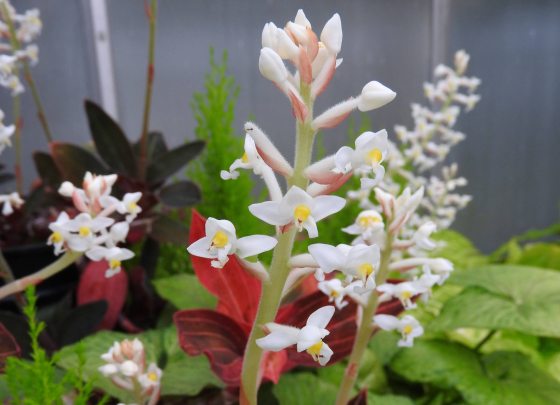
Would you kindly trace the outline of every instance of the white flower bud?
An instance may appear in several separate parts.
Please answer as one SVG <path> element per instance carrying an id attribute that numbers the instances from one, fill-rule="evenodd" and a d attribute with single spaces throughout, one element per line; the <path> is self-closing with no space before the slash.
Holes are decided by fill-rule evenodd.
<path id="1" fill-rule="evenodd" d="M 363 112 L 379 108 L 388 103 L 392 101 L 395 97 L 396 93 L 377 81 L 371 81 L 365 85 L 359 98 L 358 109 Z"/>
<path id="2" fill-rule="evenodd" d="M 288 72 L 282 60 L 278 54 L 270 48 L 266 47 L 261 49 L 259 60 L 259 69 L 262 75 L 266 78 L 278 84 L 282 83 L 286 80 L 288 76 Z"/>
<path id="3" fill-rule="evenodd" d="M 58 190 L 59 194 L 65 197 L 71 197 L 73 193 L 75 188 L 73 184 L 67 181 L 66 181 L 61 184 L 61 185 Z"/>
<path id="4" fill-rule="evenodd" d="M 341 48 L 342 40 L 343 36 L 340 17 L 338 13 L 335 13 L 332 18 L 328 20 L 323 29 L 320 36 L 321 41 L 330 52 L 336 55 L 340 52 Z"/>
<path id="5" fill-rule="evenodd" d="M 277 33 L 278 29 L 274 23 L 270 22 L 264 25 L 262 36 L 262 47 L 267 47 L 272 49 L 276 49 L 278 41 L 277 38 Z"/>

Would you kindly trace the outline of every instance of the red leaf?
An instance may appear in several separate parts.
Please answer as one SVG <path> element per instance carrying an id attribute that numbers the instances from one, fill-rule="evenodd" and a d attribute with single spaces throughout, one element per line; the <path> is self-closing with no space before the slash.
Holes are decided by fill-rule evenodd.
<path id="1" fill-rule="evenodd" d="M 202 354 L 206 355 L 215 374 L 225 383 L 230 386 L 239 386 L 244 351 L 248 338 L 247 334 L 236 321 L 224 314 L 211 310 L 183 310 L 175 313 L 173 318 L 178 331 L 179 346 L 189 355 L 194 356 Z"/>
<path id="2" fill-rule="evenodd" d="M 227 264 L 221 269 L 213 268 L 210 263 L 212 260 L 191 256 L 194 269 L 197 277 L 207 290 L 218 298 L 217 311 L 230 316 L 248 331 L 251 327 L 256 314 L 261 292 L 261 284 L 259 280 L 245 271 L 238 261 L 235 256 L 230 256 Z M 193 209 L 189 241 L 191 243 L 205 236 L 205 218 Z"/>
<path id="3" fill-rule="evenodd" d="M 77 304 L 80 305 L 100 300 L 105 300 L 108 305 L 107 311 L 102 321 L 97 328 L 101 329 L 112 329 L 117 322 L 125 301 L 128 289 L 128 278 L 126 273 L 122 271 L 109 278 L 105 277 L 105 270 L 109 267 L 107 261 L 101 261 L 97 262 L 91 262 L 87 264 L 80 278 L 77 290 Z"/>
<path id="4" fill-rule="evenodd" d="M 348 405 L 367 405 L 368 401 L 367 398 L 367 394 L 368 392 L 366 388 L 364 388 L 354 397 L 348 402 Z"/>
<path id="5" fill-rule="evenodd" d="M 6 329 L 2 323 L 0 323 L 0 372 L 3 372 L 6 364 L 6 359 L 11 356 L 20 356 L 21 352 L 20 348 L 15 339 L 10 332 Z"/>

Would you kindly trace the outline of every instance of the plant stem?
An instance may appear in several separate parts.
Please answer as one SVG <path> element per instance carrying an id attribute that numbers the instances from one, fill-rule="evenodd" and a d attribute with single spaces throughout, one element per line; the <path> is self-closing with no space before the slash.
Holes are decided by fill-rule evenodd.
<path id="1" fill-rule="evenodd" d="M 24 70 L 24 77 L 28 84 L 36 107 L 39 120 L 44 133 L 49 143 L 53 140 L 51 132 L 47 121 L 45 112 L 34 80 L 32 76 L 30 67 L 28 61 L 22 58 L 23 72 Z M 21 49 L 21 45 L 17 37 L 15 27 L 10 15 L 9 11 L 5 2 L 1 2 L 2 13 L 5 21 L 8 26 L 11 46 L 14 52 Z"/>
<path id="2" fill-rule="evenodd" d="M 147 74 L 145 95 L 143 117 L 140 141 L 140 149 L 139 170 L 141 178 L 144 178 L 147 166 L 147 145 L 148 141 L 147 137 L 148 133 L 151 107 L 152 96 L 154 76 L 155 70 L 154 66 L 156 21 L 157 13 L 157 0 L 151 0 L 151 3 L 149 7 L 146 6 L 146 11 L 149 22 L 149 33 L 148 56 Z"/>
<path id="3" fill-rule="evenodd" d="M 0 249 L 0 273 L 2 278 L 6 284 L 13 282 L 15 278 L 11 269 L 4 256 L 2 251 Z M 22 294 L 18 293 L 16 296 L 16 302 L 21 309 L 25 304 L 25 299 Z"/>
<path id="4" fill-rule="evenodd" d="M 19 95 L 13 96 L 13 119 L 15 126 L 14 142 L 15 156 L 15 162 L 14 169 L 16 180 L 16 190 L 21 197 L 23 194 L 23 182 L 22 159 L 21 134 L 22 132 L 21 103 L 21 99 Z"/>
<path id="5" fill-rule="evenodd" d="M 355 384 L 362 358 L 371 336 L 375 329 L 372 319 L 376 312 L 378 304 L 378 298 L 375 289 L 371 294 L 366 307 L 363 309 L 361 321 L 358 327 L 353 347 L 337 397 L 336 402 L 337 405 L 346 405 L 349 401 L 352 390 Z M 386 241 L 386 246 L 382 254 L 380 268 L 376 278 L 376 284 L 379 285 L 385 282 L 389 271 L 389 264 L 392 251 L 393 236 L 388 231 Z"/>
<path id="6" fill-rule="evenodd" d="M 40 270 L 32 274 L 17 280 L 11 282 L 5 285 L 0 288 L 0 300 L 8 296 L 22 291 L 30 285 L 36 285 L 64 269 L 69 266 L 82 256 L 82 253 L 74 252 L 67 252 L 54 262 Z"/>
<path id="7" fill-rule="evenodd" d="M 291 256 L 297 230 L 293 225 L 288 231 L 280 235 L 277 246 L 274 250 L 272 261 L 269 272 L 270 276 L 269 282 L 263 283 L 261 297 L 255 319 L 245 352 L 242 372 L 240 402 L 244 404 L 256 405 L 258 388 L 262 376 L 259 373 L 263 351 L 256 345 L 256 339 L 264 337 L 263 325 L 269 322 L 273 322 L 281 302 L 283 289 L 290 271 L 288 263 Z M 304 175 L 304 170 L 311 162 L 315 132 L 311 127 L 312 115 L 312 99 L 304 96 L 309 113 L 305 122 L 298 122 L 296 126 L 296 138 L 294 174 L 288 181 L 288 186 L 297 186 L 304 189 L 308 186 L 308 180 Z M 306 93 L 302 89 L 302 94 Z"/>
<path id="8" fill-rule="evenodd" d="M 474 351 L 479 352 L 480 352 L 483 346 L 494 336 L 497 331 L 498 330 L 492 330 L 475 346 Z"/>

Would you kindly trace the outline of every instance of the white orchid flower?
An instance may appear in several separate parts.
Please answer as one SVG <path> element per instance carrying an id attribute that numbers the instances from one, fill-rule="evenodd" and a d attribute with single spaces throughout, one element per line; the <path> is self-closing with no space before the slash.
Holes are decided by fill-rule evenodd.
<path id="1" fill-rule="evenodd" d="M 322 281 L 324 274 L 337 270 L 343 273 L 351 279 L 356 279 L 361 281 L 362 287 L 355 287 L 352 291 L 361 293 L 371 290 L 375 288 L 375 275 L 379 267 L 380 255 L 380 251 L 377 245 L 368 246 L 363 244 L 353 246 L 341 244 L 335 247 L 327 244 L 314 244 L 309 246 L 309 251 L 317 263 L 319 268 L 315 275 L 318 280 Z"/>
<path id="2" fill-rule="evenodd" d="M 253 215 L 267 223 L 277 226 L 283 226 L 294 224 L 299 231 L 306 229 L 310 238 L 314 238 L 318 236 L 318 232 L 316 223 L 322 219 L 341 210 L 344 206 L 346 202 L 343 198 L 336 196 L 325 196 L 311 197 L 307 192 L 296 186 L 292 186 L 283 198 L 279 201 L 269 201 L 250 205 L 249 210 Z"/>
<path id="3" fill-rule="evenodd" d="M 105 275 L 108 279 L 121 271 L 122 261 L 127 260 L 134 257 L 134 253 L 128 249 L 124 248 L 114 247 L 108 248 L 101 246 L 95 246 L 90 249 L 86 251 L 86 256 L 92 260 L 97 261 L 106 260 L 109 264 L 109 268 L 106 270 Z"/>
<path id="4" fill-rule="evenodd" d="M 295 344 L 298 352 L 306 351 L 322 366 L 326 365 L 330 359 L 333 353 L 330 347 L 321 340 L 330 333 L 326 328 L 335 312 L 334 306 L 325 306 L 315 311 L 309 316 L 305 327 L 299 328 L 273 323 L 269 323 L 265 325 L 270 333 L 266 336 L 255 341 L 257 345 L 264 350 L 277 352 Z"/>
<path id="5" fill-rule="evenodd" d="M 99 199 L 102 207 L 107 208 L 113 207 L 116 211 L 120 214 L 126 215 L 125 219 L 129 223 L 133 221 L 142 210 L 138 203 L 142 196 L 142 192 L 135 192 L 133 193 L 126 193 L 121 200 L 109 195 L 104 196 Z"/>
<path id="6" fill-rule="evenodd" d="M 338 310 L 342 309 L 349 303 L 345 301 L 346 296 L 350 294 L 354 291 L 354 288 L 359 286 L 362 284 L 358 281 L 354 282 L 346 286 L 345 287 L 340 279 L 334 278 L 335 279 L 319 281 L 318 285 L 318 289 L 322 292 L 329 297 L 329 302 L 333 302 Z"/>
<path id="7" fill-rule="evenodd" d="M 24 204 L 24 200 L 20 196 L 18 192 L 14 192 L 4 195 L 0 195 L 0 204 L 3 204 L 2 209 L 2 214 L 5 216 L 9 216 L 14 212 L 14 208 L 18 209 Z"/>
<path id="8" fill-rule="evenodd" d="M 272 249 L 277 245 L 277 239 L 269 236 L 261 235 L 255 235 L 243 237 L 238 239 L 234 225 L 229 220 L 218 220 L 211 217 L 207 219 L 205 226 L 205 236 L 191 244 L 187 249 L 190 254 L 196 256 L 205 258 L 216 259 L 211 262 L 212 267 L 221 268 L 226 264 L 229 259 L 228 256 L 234 254 L 241 258 L 251 257 Z"/>
<path id="9" fill-rule="evenodd" d="M 373 316 L 373 322 L 380 328 L 387 331 L 398 330 L 401 334 L 402 338 L 398 343 L 398 347 L 412 347 L 414 338 L 421 336 L 424 332 L 423 328 L 417 320 L 412 315 L 405 315 L 400 319 L 394 316 L 382 314 Z"/>
<path id="10" fill-rule="evenodd" d="M 94 244 L 96 233 L 106 229 L 114 223 L 113 218 L 104 217 L 100 216 L 93 218 L 87 213 L 81 213 L 73 219 L 69 221 L 66 226 L 69 231 L 74 232 L 68 236 L 67 243 L 70 249 L 77 252 L 84 252 L 92 247 Z"/>
<path id="11" fill-rule="evenodd" d="M 421 294 L 421 298 L 425 303 L 429 299 L 432 293 L 432 288 L 437 284 L 439 284 L 442 278 L 440 275 L 432 274 L 431 270 L 429 266 L 425 265 L 423 268 L 423 274 L 413 282 L 425 291 Z"/>
<path id="12" fill-rule="evenodd" d="M 423 285 L 414 281 L 406 281 L 396 284 L 387 283 L 377 286 L 376 290 L 382 294 L 379 298 L 380 302 L 386 302 L 393 298 L 397 298 L 406 310 L 416 308 L 417 304 L 412 301 L 412 298 L 427 291 L 423 286 Z"/>
<path id="13" fill-rule="evenodd" d="M 425 250 L 433 250 L 437 246 L 435 242 L 430 239 L 431 234 L 436 231 L 437 227 L 435 223 L 428 221 L 419 227 L 412 237 L 413 242 L 414 242 L 416 247 Z"/>
<path id="14" fill-rule="evenodd" d="M 162 371 L 155 363 L 151 363 L 144 374 L 142 374 L 138 377 L 138 381 L 144 390 L 149 390 L 160 385 L 162 375 Z"/>
<path id="15" fill-rule="evenodd" d="M 333 171 L 339 173 L 346 173 L 353 170 L 359 174 L 368 174 L 373 171 L 375 171 L 386 158 L 388 149 L 387 130 L 383 130 L 376 132 L 366 131 L 355 139 L 355 149 L 345 146 L 339 149 L 335 155 L 335 167 Z"/>
<path id="16" fill-rule="evenodd" d="M 384 238 L 384 226 L 383 219 L 377 211 L 373 210 L 365 210 L 360 213 L 356 219 L 354 224 L 351 225 L 342 229 L 342 231 L 349 234 L 358 236 L 353 242 L 352 244 L 359 244 L 364 243 L 369 245 L 373 244 L 377 244 L 379 245 Z"/>
<path id="17" fill-rule="evenodd" d="M 437 275 L 441 277 L 437 284 L 442 285 L 446 280 L 454 269 L 453 263 L 447 259 L 441 258 L 436 258 L 416 257 L 414 258 L 409 258 L 400 260 L 393 262 L 389 265 L 389 269 L 393 271 L 406 271 L 421 266 L 427 266 Z"/>
<path id="18" fill-rule="evenodd" d="M 5 126 L 3 123 L 4 113 L 0 109 L 0 153 L 2 153 L 5 148 L 11 146 L 11 138 L 15 131 L 15 125 L 11 125 Z"/>
<path id="19" fill-rule="evenodd" d="M 54 254 L 58 255 L 65 251 L 65 243 L 68 238 L 70 234 L 70 229 L 68 229 L 68 225 L 70 221 L 70 219 L 67 213 L 63 211 L 59 215 L 56 221 L 49 224 L 49 228 L 52 232 L 47 241 L 48 245 L 54 245 Z"/>

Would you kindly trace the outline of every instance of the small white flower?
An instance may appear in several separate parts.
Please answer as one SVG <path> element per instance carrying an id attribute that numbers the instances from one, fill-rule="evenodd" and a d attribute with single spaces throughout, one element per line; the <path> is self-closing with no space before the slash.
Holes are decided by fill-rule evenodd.
<path id="1" fill-rule="evenodd" d="M 267 223 L 278 226 L 283 226 L 295 224 L 299 231 L 306 229 L 310 238 L 318 237 L 318 232 L 316 223 L 322 219 L 341 210 L 344 206 L 346 202 L 343 198 L 336 196 L 324 196 L 312 197 L 302 189 L 296 186 L 292 186 L 281 201 L 269 201 L 250 205 L 249 209 L 253 215 Z"/>
<path id="2" fill-rule="evenodd" d="M 415 282 L 419 287 L 425 291 L 421 294 L 421 298 L 425 303 L 431 295 L 433 287 L 437 284 L 439 284 L 442 278 L 441 276 L 431 273 L 429 266 L 425 265 L 423 268 L 423 273 Z"/>
<path id="3" fill-rule="evenodd" d="M 377 81 L 371 81 L 364 86 L 357 106 L 359 110 L 363 112 L 368 111 L 379 108 L 392 101 L 396 97 L 396 93 Z"/>
<path id="4" fill-rule="evenodd" d="M 389 267 L 391 271 L 406 271 L 421 266 L 428 266 L 436 275 L 440 276 L 440 280 L 437 284 L 441 285 L 446 280 L 454 269 L 453 263 L 447 259 L 441 258 L 434 258 L 417 257 L 413 258 L 409 258 L 396 261 L 391 263 Z"/>
<path id="5" fill-rule="evenodd" d="M 318 289 L 322 292 L 329 297 L 329 302 L 334 302 L 337 309 L 341 309 L 345 307 L 348 303 L 344 300 L 347 296 L 353 292 L 355 287 L 357 287 L 362 284 L 359 282 L 354 282 L 346 286 L 345 287 L 340 279 L 334 278 L 335 279 L 319 281 L 318 285 Z"/>
<path id="6" fill-rule="evenodd" d="M 352 243 L 355 244 L 364 243 L 372 245 L 377 239 L 380 239 L 379 236 L 383 236 L 384 224 L 381 216 L 376 210 L 365 210 L 360 213 L 356 219 L 355 223 L 342 229 L 342 231 L 352 235 L 359 235 L 357 239 Z"/>
<path id="7" fill-rule="evenodd" d="M 140 369 L 139 365 L 135 362 L 131 360 L 126 360 L 120 364 L 119 371 L 125 376 L 130 377 L 134 376 L 138 373 Z"/>
<path id="8" fill-rule="evenodd" d="M 426 289 L 422 288 L 422 285 L 412 281 L 406 281 L 396 284 L 387 283 L 377 286 L 377 291 L 381 292 L 380 301 L 383 302 L 387 301 L 393 298 L 397 298 L 406 310 L 418 307 L 412 300 L 413 297 L 422 293 L 426 292 Z"/>
<path id="9" fill-rule="evenodd" d="M 2 153 L 5 148 L 11 146 L 11 138 L 12 136 L 15 132 L 15 125 L 13 125 L 5 126 L 2 122 L 3 114 L 1 110 L 0 111 L 0 153 Z"/>
<path id="10" fill-rule="evenodd" d="M 380 253 L 379 247 L 376 245 L 369 246 L 365 245 L 360 245 L 352 246 L 341 244 L 335 247 L 327 244 L 314 244 L 309 246 L 309 251 L 319 266 L 319 270 L 316 273 L 316 278 L 321 281 L 324 278 L 323 273 L 330 273 L 337 270 L 343 273 L 351 279 L 359 279 L 363 285 L 362 289 L 357 287 L 352 290 L 355 292 L 365 292 L 375 288 L 375 275 L 379 267 Z"/>
<path id="11" fill-rule="evenodd" d="M 161 381 L 162 371 L 156 364 L 152 363 L 148 366 L 147 371 L 143 374 L 138 377 L 138 381 L 144 390 L 148 390 L 154 387 L 160 386 Z"/>
<path id="12" fill-rule="evenodd" d="M 86 256 L 90 259 L 94 261 L 98 261 L 105 260 L 109 263 L 109 267 L 106 271 L 105 275 L 108 279 L 121 271 L 122 261 L 127 260 L 134 257 L 134 253 L 128 249 L 124 248 L 114 247 L 108 248 L 100 246 L 95 246 L 90 249 L 86 251 Z"/>
<path id="13" fill-rule="evenodd" d="M 412 347 L 414 338 L 422 335 L 424 331 L 423 328 L 415 318 L 410 315 L 405 315 L 402 319 L 389 315 L 382 314 L 373 316 L 373 322 L 380 328 L 387 331 L 398 330 L 401 334 L 402 338 L 398 341 L 398 346 L 403 347 Z"/>
<path id="14" fill-rule="evenodd" d="M 116 364 L 105 364 L 98 369 L 101 374 L 106 377 L 111 376 L 117 373 L 118 373 L 119 369 Z"/>
<path id="15" fill-rule="evenodd" d="M 189 253 L 195 256 L 206 258 L 217 259 L 212 261 L 211 265 L 216 268 L 222 268 L 229 260 L 228 256 L 234 254 L 241 258 L 253 256 L 272 249 L 276 246 L 277 240 L 273 237 L 262 235 L 255 235 L 244 237 L 238 239 L 234 225 L 229 220 L 219 220 L 212 218 L 208 218 L 205 225 L 205 236 L 191 244 L 187 249 Z"/>
<path id="16" fill-rule="evenodd" d="M 294 327 L 271 323 L 266 324 L 266 328 L 271 332 L 266 336 L 256 340 L 257 345 L 264 350 L 273 351 L 277 352 L 295 344 L 298 352 L 306 351 L 322 366 L 326 365 L 330 359 L 333 353 L 330 348 L 322 339 L 328 335 L 329 331 L 325 329 L 334 314 L 335 310 L 334 306 L 325 306 L 317 310 L 310 315 L 307 321 L 306 326 L 301 329 Z"/>
<path id="17" fill-rule="evenodd" d="M 7 216 L 11 215 L 14 211 L 14 208 L 19 209 L 24 203 L 24 201 L 17 192 L 13 192 L 5 195 L 0 195 L 0 204 L 2 204 L 2 215 Z"/>
<path id="18" fill-rule="evenodd" d="M 54 245 L 54 254 L 57 255 L 65 251 L 64 245 L 67 239 L 70 234 L 70 229 L 68 229 L 68 225 L 70 221 L 69 215 L 65 212 L 61 212 L 58 217 L 56 221 L 49 224 L 49 228 L 52 232 L 47 241 L 48 245 Z"/>
<path id="19" fill-rule="evenodd" d="M 428 250 L 432 250 L 436 247 L 436 243 L 430 239 L 430 236 L 437 228 L 434 222 L 428 221 L 418 228 L 418 229 L 414 234 L 412 239 L 416 246 L 421 249 Z"/>
<path id="20" fill-rule="evenodd" d="M 90 214 L 86 213 L 81 213 L 73 219 L 69 221 L 65 228 L 74 233 L 68 236 L 67 242 L 70 249 L 77 252 L 84 252 L 93 246 L 96 233 L 106 229 L 114 223 L 113 218 L 101 217 L 92 218 Z"/>
<path id="21" fill-rule="evenodd" d="M 368 174 L 373 171 L 375 171 L 386 158 L 388 149 L 387 130 L 382 130 L 375 133 L 370 131 L 362 133 L 355 141 L 355 149 L 346 146 L 341 148 L 335 155 L 335 168 L 332 170 L 337 173 L 346 173 L 353 170 L 360 174 Z"/>
<path id="22" fill-rule="evenodd" d="M 132 193 L 126 193 L 121 201 L 116 198 L 108 195 L 102 196 L 99 200 L 102 206 L 105 208 L 112 206 L 114 206 L 118 213 L 122 214 L 126 214 L 126 221 L 131 223 L 142 210 L 138 203 L 142 196 L 142 192 L 136 192 Z"/>

